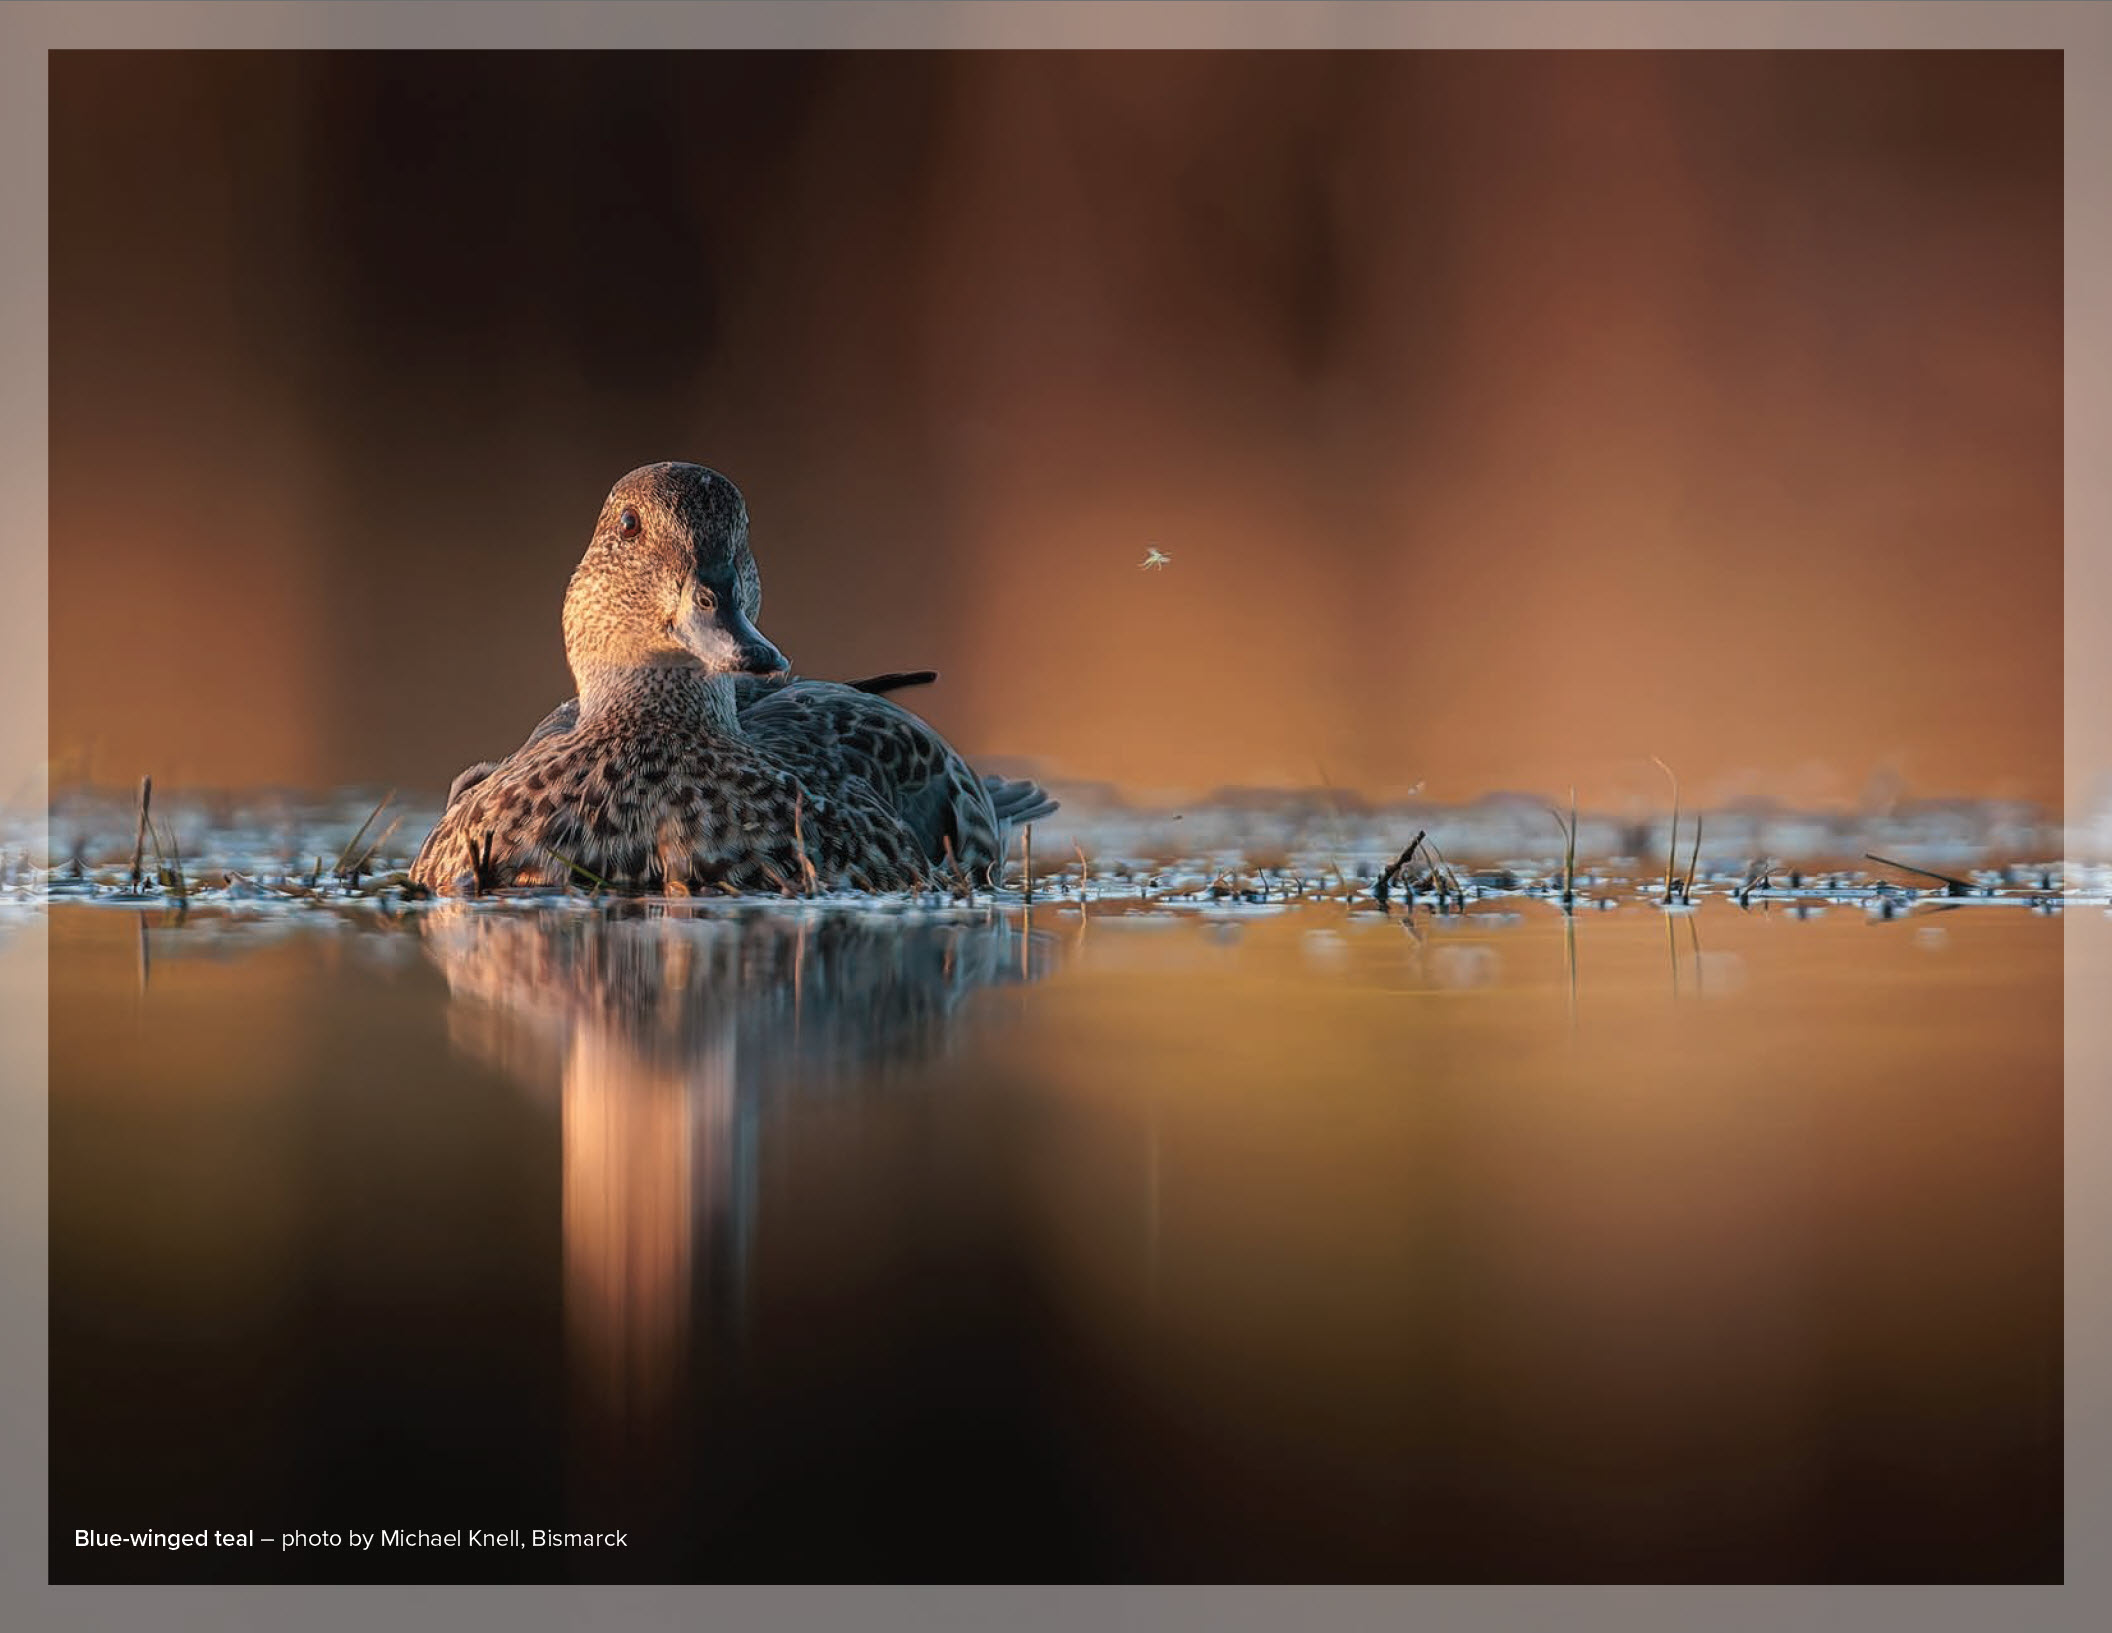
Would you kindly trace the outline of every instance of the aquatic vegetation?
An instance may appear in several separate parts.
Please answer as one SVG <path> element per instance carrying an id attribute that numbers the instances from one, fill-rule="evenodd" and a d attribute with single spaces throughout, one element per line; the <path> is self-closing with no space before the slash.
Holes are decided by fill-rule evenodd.
<path id="1" fill-rule="evenodd" d="M 1562 873 L 1562 902 L 1565 907 L 1573 905 L 1575 898 L 1576 810 L 1575 788 L 1571 787 L 1569 812 L 1566 822 L 1560 812 L 1552 812 L 1564 836 L 1564 857 Z"/>
<path id="2" fill-rule="evenodd" d="M 1672 786 L 1672 810 L 1662 902 L 1668 906 L 1675 900 L 1675 872 L 1680 813 L 1678 779 L 1670 767 L 1661 759 L 1653 754 L 1652 759 L 1667 776 Z"/>
<path id="3" fill-rule="evenodd" d="M 377 803 L 340 852 L 333 870 L 337 878 L 356 890 L 361 873 L 376 851 L 392 836 L 401 822 L 400 816 L 369 845 L 355 857 L 354 853 L 377 818 L 395 797 L 395 790 L 391 789 Z"/>
<path id="4" fill-rule="evenodd" d="M 1066 856 L 1057 890 L 1064 899 L 1155 906 L 1257 906 L 1299 901 L 1347 910 L 1426 905 L 1447 913 L 1516 896 L 1599 910 L 1636 898 L 1683 906 L 1717 892 L 1757 912 L 1774 903 L 1928 902 L 2058 904 L 2112 900 L 2112 870 L 2027 846 L 2051 835 L 2019 825 L 2012 852 L 1974 855 L 1933 821 L 1847 829 L 1885 836 L 1883 844 L 1792 853 L 1743 847 L 1747 838 L 1795 837 L 1789 825 L 1737 833 L 1743 855 L 1706 855 L 1706 833 L 1722 833 L 1717 813 L 1697 813 L 1684 867 L 1653 876 L 1617 848 L 1622 828 L 1613 820 L 1539 801 L 1436 809 L 1448 822 L 1395 825 L 1396 809 L 1334 810 L 1317 794 L 1300 807 L 1302 829 L 1266 810 L 1232 814 L 1192 801 L 1178 827 L 1149 809 L 1072 807 L 1067 796 L 1062 820 L 1040 822 Z M 125 902 L 372 903 L 403 912 L 423 905 L 405 839 L 437 814 L 372 787 L 308 800 L 281 793 L 234 795 L 170 788 L 149 777 L 146 790 L 62 789 L 50 812 L 48 851 L 42 829 L 0 830 L 0 902 L 71 898 Z M 1052 838 L 1022 829 L 1021 844 L 1006 866 L 979 880 L 945 849 L 923 880 L 882 900 L 1037 904 L 1049 897 L 1049 878 L 1033 855 Z M 547 881 L 508 881 L 481 840 L 468 848 L 480 895 L 497 902 L 662 895 L 612 878 L 569 847 L 560 847 Z M 844 899 L 818 871 L 810 880 L 798 857 L 813 844 L 803 798 L 788 826 L 785 865 L 768 885 L 785 904 Z"/>
<path id="5" fill-rule="evenodd" d="M 1383 906 L 1389 902 L 1393 885 L 1402 875 L 1425 838 L 1425 831 L 1419 831 L 1379 878 L 1374 887 L 1373 896 Z"/>
<path id="6" fill-rule="evenodd" d="M 1976 887 L 1968 881 L 1932 870 L 1915 866 L 1866 852 L 1865 858 L 1908 873 L 1936 880 L 1944 885 L 1948 896 L 1965 897 L 1979 893 Z"/>
<path id="7" fill-rule="evenodd" d="M 143 882 L 142 865 L 142 853 L 149 822 L 152 788 L 151 775 L 142 777 L 140 788 L 138 821 L 131 867 L 131 887 L 136 892 L 140 890 Z"/>

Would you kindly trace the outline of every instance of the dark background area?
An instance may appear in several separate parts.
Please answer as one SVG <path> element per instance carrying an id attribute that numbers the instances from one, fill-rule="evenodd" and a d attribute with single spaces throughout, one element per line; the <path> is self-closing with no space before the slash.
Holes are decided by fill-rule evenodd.
<path id="1" fill-rule="evenodd" d="M 743 485 L 766 587 L 763 628 L 813 674 L 933 664 L 946 676 L 919 704 L 966 749 L 1149 790 L 1315 782 L 1458 799 L 1503 786 L 1661 800 L 1660 754 L 1699 799 L 1855 800 L 1866 787 L 2054 801 L 2060 778 L 2061 95 L 2058 53 L 54 53 L 52 57 L 52 742 L 59 781 L 441 787 L 463 762 L 508 748 L 568 689 L 556 619 L 564 582 L 609 483 L 644 460 L 697 458 Z M 1136 571 L 1147 544 L 1173 555 L 1165 573 Z"/>

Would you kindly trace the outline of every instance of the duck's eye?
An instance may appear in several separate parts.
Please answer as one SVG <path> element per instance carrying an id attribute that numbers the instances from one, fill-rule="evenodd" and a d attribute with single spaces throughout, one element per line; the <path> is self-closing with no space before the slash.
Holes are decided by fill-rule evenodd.
<path id="1" fill-rule="evenodd" d="M 718 604 L 716 594 L 708 589 L 700 587 L 694 592 L 693 603 L 697 610 L 708 613 L 715 610 Z"/>
<path id="2" fill-rule="evenodd" d="M 628 540 L 637 538 L 642 530 L 642 522 L 640 516 L 634 509 L 626 508 L 619 514 L 619 533 L 622 538 Z"/>

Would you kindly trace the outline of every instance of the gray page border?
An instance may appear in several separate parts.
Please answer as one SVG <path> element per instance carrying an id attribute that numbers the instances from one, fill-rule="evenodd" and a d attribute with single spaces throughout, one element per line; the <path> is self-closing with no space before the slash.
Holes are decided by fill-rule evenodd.
<path id="1" fill-rule="evenodd" d="M 2112 662 L 2095 641 L 2112 611 L 2112 461 L 2107 275 L 2112 266 L 2112 116 L 2106 112 L 2112 7 L 2087 0 L 1838 0 L 1834 3 L 1380 3 L 1376 0 L 1067 0 L 658 0 L 414 3 L 410 0 L 170 0 L 0 5 L 0 259 L 0 513 L 6 592 L 0 595 L 0 800 L 41 769 L 48 744 L 47 50 L 58 48 L 832 47 L 1599 48 L 2034 48 L 2066 51 L 2066 756 L 2068 816 L 2079 834 L 2087 796 L 2109 769 L 2097 707 L 2112 691 Z M 0 1562 L 0 1625 L 28 1629 L 465 1629 L 761 1627 L 1210 1629 L 1602 1626 L 1609 1629 L 1881 1626 L 1915 1630 L 2106 1626 L 2107 1438 L 2112 1326 L 2103 1244 L 2112 1203 L 2092 1193 L 2112 1136 L 2100 1095 L 2112 1026 L 2104 1001 L 2112 968 L 2101 926 L 2067 922 L 2067 1586 L 2058 1588 L 1052 1588 L 104 1589 L 45 1585 L 47 1046 L 42 937 L 31 930 L 0 939 L 0 962 L 29 1003 L 0 1013 L 0 1367 Z"/>

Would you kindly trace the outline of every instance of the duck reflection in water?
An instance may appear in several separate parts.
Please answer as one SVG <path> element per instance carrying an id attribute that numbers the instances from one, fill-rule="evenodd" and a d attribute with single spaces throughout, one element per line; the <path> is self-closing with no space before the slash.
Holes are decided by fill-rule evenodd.
<path id="1" fill-rule="evenodd" d="M 564 1287 L 569 1371 L 601 1434 L 648 1437 L 666 1427 L 690 1367 L 694 1321 L 737 1349 L 755 1212 L 758 1152 L 775 1105 L 793 1094 L 876 1091 L 874 1071 L 943 1056 L 959 1033 L 965 1001 L 978 989 L 1035 979 L 1047 969 L 1055 942 L 998 915 L 911 917 L 862 909 L 798 910 L 677 904 L 540 912 L 449 904 L 424 919 L 425 944 L 449 982 L 454 1043 L 540 1092 L 555 1079 L 561 1096 Z"/>

